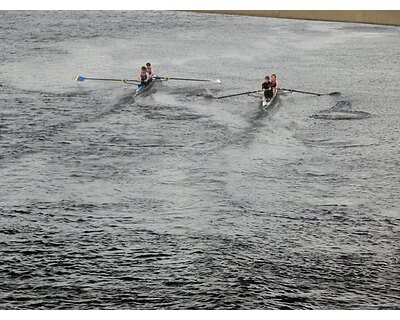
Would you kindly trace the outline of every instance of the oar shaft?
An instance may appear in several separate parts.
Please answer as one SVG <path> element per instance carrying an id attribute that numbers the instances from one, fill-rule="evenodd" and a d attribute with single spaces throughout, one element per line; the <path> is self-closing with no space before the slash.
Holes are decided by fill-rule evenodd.
<path id="1" fill-rule="evenodd" d="M 322 94 L 313 92 L 303 91 L 291 89 L 280 88 L 279 90 L 293 92 L 308 94 L 319 96 L 324 95 Z"/>
<path id="2" fill-rule="evenodd" d="M 131 79 L 125 79 L 105 78 L 86 77 L 82 76 L 77 76 L 76 75 L 75 80 L 81 82 L 86 80 L 103 81 L 110 81 L 121 82 L 119 81 L 126 82 L 131 82 L 140 83 L 140 81 Z M 185 78 L 171 77 L 156 77 L 157 79 L 164 80 L 174 80 L 189 81 L 193 81 L 210 82 L 221 83 L 221 80 L 217 79 L 216 80 L 204 79 Z"/>
<path id="3" fill-rule="evenodd" d="M 87 78 L 85 79 L 91 80 L 106 81 L 125 82 L 134 82 L 139 83 L 140 81 L 132 79 L 119 79 L 103 78 Z"/>
<path id="4" fill-rule="evenodd" d="M 187 81 L 191 81 L 208 82 L 218 82 L 218 78 L 217 80 L 203 79 L 184 78 L 174 77 L 157 77 L 158 79 L 165 80 L 176 80 Z"/>
<path id="5" fill-rule="evenodd" d="M 107 78 L 96 78 L 92 77 L 76 76 L 75 79 L 77 81 L 93 80 L 96 81 L 104 81 L 125 82 L 134 82 L 138 83 L 141 81 L 130 79 L 125 79 Z"/>
<path id="6" fill-rule="evenodd" d="M 251 91 L 245 92 L 234 94 L 218 97 L 215 98 L 218 99 L 219 99 L 231 97 L 243 95 L 254 93 L 260 92 L 264 90 L 257 90 L 255 91 Z"/>
<path id="7" fill-rule="evenodd" d="M 85 77 L 85 80 L 89 80 L 104 81 L 123 81 L 123 79 L 118 79 L 102 78 L 91 78 Z"/>

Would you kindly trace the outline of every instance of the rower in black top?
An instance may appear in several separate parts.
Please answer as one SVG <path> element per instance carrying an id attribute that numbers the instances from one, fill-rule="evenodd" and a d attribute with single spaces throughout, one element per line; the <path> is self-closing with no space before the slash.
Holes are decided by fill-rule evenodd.
<path id="1" fill-rule="evenodd" d="M 273 96 L 273 84 L 270 80 L 270 77 L 268 76 L 266 76 L 264 82 L 262 84 L 262 88 L 264 91 L 264 95 L 268 102 Z"/>

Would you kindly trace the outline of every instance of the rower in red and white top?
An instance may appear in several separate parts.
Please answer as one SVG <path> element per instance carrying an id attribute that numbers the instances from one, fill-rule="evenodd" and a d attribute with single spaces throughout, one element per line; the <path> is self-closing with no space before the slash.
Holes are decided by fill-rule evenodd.
<path id="1" fill-rule="evenodd" d="M 155 75 L 155 71 L 152 67 L 150 62 L 147 62 L 146 65 L 146 70 L 149 74 L 151 78 Z"/>
<path id="2" fill-rule="evenodd" d="M 271 81 L 272 85 L 271 85 L 273 92 L 274 95 L 276 92 L 279 88 L 279 82 L 276 77 L 276 74 L 272 74 L 271 77 Z"/>

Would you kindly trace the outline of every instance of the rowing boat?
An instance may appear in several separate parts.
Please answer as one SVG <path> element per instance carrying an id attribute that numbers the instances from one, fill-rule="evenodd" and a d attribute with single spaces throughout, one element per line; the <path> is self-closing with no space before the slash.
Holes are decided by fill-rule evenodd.
<path id="1" fill-rule="evenodd" d="M 156 74 L 151 77 L 152 80 L 147 86 L 139 85 L 138 86 L 136 90 L 135 89 L 134 97 L 136 97 L 149 90 L 155 83 L 156 82 L 160 81 Z"/>
<path id="2" fill-rule="evenodd" d="M 263 91 L 262 98 L 262 107 L 265 109 L 267 109 L 274 104 L 274 103 L 278 98 L 278 91 L 277 89 L 273 96 L 270 100 L 267 100 Z"/>

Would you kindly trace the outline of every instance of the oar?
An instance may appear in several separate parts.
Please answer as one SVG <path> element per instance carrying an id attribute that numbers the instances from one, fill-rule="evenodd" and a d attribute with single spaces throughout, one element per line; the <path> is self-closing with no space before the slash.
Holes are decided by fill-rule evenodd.
<path id="1" fill-rule="evenodd" d="M 228 95 L 217 97 L 216 98 L 216 99 L 220 99 L 225 98 L 237 96 L 250 94 L 253 93 L 261 92 L 264 90 L 260 89 L 262 90 L 250 91 L 239 93 Z"/>
<path id="2" fill-rule="evenodd" d="M 279 90 L 293 92 L 308 94 L 313 95 L 319 96 L 326 95 L 338 95 L 341 93 L 339 92 L 333 92 L 326 94 L 312 92 L 296 90 L 292 89 L 279 88 Z"/>
<path id="3" fill-rule="evenodd" d="M 101 78 L 96 78 L 86 77 L 78 75 L 73 79 L 80 82 L 87 80 L 107 81 L 127 82 L 131 82 L 140 83 L 140 81 L 136 80 L 129 79 L 125 79 Z"/>
<path id="4" fill-rule="evenodd" d="M 157 77 L 157 79 L 168 81 L 169 80 L 173 80 L 190 81 L 208 82 L 211 82 L 220 84 L 221 82 L 221 80 L 219 79 L 212 80 L 208 79 L 198 79 L 188 78 L 170 77 Z"/>

